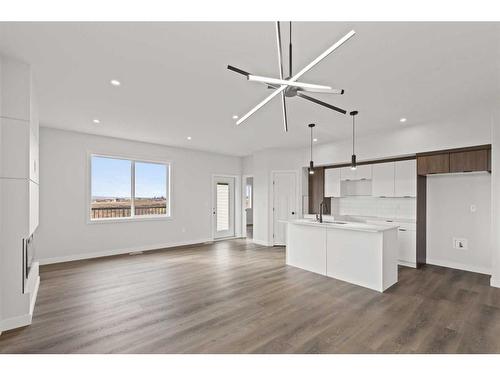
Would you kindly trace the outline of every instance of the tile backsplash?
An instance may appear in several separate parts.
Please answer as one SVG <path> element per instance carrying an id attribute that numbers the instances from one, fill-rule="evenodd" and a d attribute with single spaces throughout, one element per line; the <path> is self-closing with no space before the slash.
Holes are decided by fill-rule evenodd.
<path id="1" fill-rule="evenodd" d="M 406 219 L 416 219 L 416 198 L 385 198 L 365 196 L 356 196 L 354 197 L 331 198 L 333 216 L 334 215 L 368 216 L 385 218 Z"/>

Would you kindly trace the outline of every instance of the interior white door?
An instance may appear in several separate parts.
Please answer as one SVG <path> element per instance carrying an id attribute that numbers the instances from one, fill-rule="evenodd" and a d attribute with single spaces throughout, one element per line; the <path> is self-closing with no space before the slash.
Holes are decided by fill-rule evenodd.
<path id="1" fill-rule="evenodd" d="M 274 172 L 273 175 L 273 245 L 286 245 L 286 229 L 287 225 L 284 221 L 295 219 L 297 216 L 297 211 L 296 178 L 296 174 L 293 172 Z"/>
<path id="2" fill-rule="evenodd" d="M 213 232 L 214 239 L 217 239 L 234 236 L 234 225 L 235 221 L 234 214 L 234 201 L 235 203 L 234 188 L 235 182 L 233 177 L 222 177 L 216 176 L 214 179 L 214 195 L 213 218 Z"/>

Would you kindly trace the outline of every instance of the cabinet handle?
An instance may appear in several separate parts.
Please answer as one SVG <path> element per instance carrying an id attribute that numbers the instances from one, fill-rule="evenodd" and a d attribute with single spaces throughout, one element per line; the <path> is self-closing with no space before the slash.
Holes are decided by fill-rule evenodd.
<path id="1" fill-rule="evenodd" d="M 398 230 L 403 232 L 407 230 L 405 229 L 399 228 L 400 229 Z"/>

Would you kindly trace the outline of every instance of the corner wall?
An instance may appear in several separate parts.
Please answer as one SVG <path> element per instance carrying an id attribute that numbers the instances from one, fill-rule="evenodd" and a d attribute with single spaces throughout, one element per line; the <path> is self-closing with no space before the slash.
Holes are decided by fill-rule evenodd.
<path id="1" fill-rule="evenodd" d="M 212 240 L 212 174 L 237 175 L 235 190 L 235 226 L 237 235 L 241 235 L 241 198 L 240 192 L 242 158 L 191 150 L 46 128 L 41 128 L 40 141 L 40 225 L 38 230 L 36 255 L 42 264 L 47 263 L 180 245 Z M 87 199 L 88 179 L 87 168 L 89 152 L 151 160 L 167 160 L 172 162 L 172 218 L 144 221 L 130 221 L 107 223 L 87 223 Z"/>

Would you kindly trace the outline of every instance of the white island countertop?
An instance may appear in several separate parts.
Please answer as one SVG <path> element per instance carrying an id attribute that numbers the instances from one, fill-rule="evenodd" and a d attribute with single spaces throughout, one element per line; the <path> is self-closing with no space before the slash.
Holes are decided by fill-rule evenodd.
<path id="1" fill-rule="evenodd" d="M 381 232 L 393 229 L 399 226 L 390 223 L 384 224 L 372 224 L 357 222 L 344 221 L 340 221 L 326 222 L 321 223 L 315 220 L 307 219 L 298 219 L 296 220 L 285 221 L 290 224 L 305 225 L 319 227 L 323 227 L 327 229 L 339 229 L 359 231 L 370 232 Z"/>
<path id="2" fill-rule="evenodd" d="M 327 221 L 322 223 L 310 218 L 287 221 L 286 262 L 289 265 L 382 292 L 397 282 L 398 278 L 398 264 L 397 260 L 398 248 L 398 225 L 391 223 L 366 223 L 346 221 L 337 221 L 332 217 L 326 217 Z"/>

